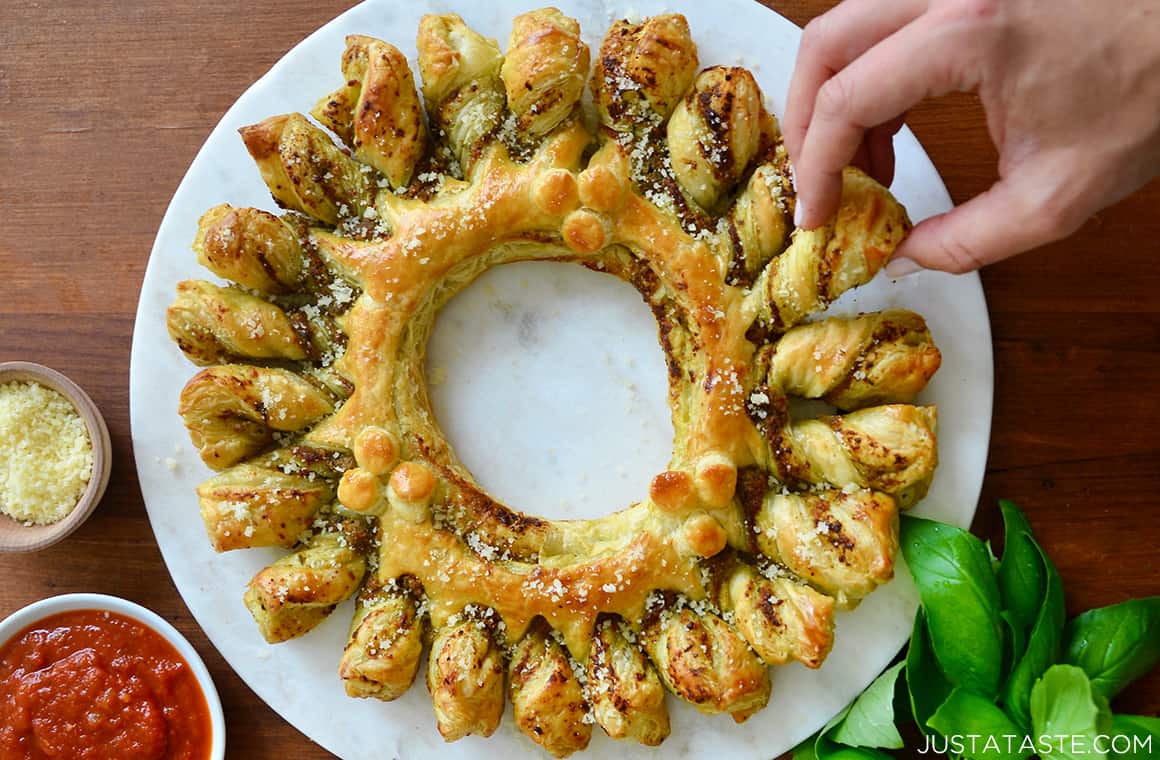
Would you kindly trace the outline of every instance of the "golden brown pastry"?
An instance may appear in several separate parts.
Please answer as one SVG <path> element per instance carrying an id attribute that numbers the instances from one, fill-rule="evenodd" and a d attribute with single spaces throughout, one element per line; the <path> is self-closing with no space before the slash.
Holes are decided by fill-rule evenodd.
<path id="1" fill-rule="evenodd" d="M 674 611 L 664 611 L 653 624 L 646 626 L 641 634 L 646 648 L 667 688 L 677 696 L 689 702 L 705 713 L 729 713 L 736 722 L 742 722 L 767 704 L 771 689 L 768 669 L 757 657 L 735 629 L 711 612 L 699 614 L 687 606 Z"/>
<path id="2" fill-rule="evenodd" d="M 775 150 L 771 162 L 759 165 L 752 174 L 745 188 L 737 197 L 727 217 L 724 233 L 727 237 L 730 256 L 729 281 L 733 284 L 747 286 L 753 282 L 773 257 L 781 253 L 787 244 L 791 228 L 793 192 L 789 178 L 788 159 L 783 146 L 779 144 Z"/>
<path id="3" fill-rule="evenodd" d="M 910 228 L 905 211 L 887 190 L 854 168 L 844 171 L 840 212 L 816 231 L 792 230 L 794 195 L 785 148 L 752 73 L 735 66 L 701 70 L 686 20 L 675 14 L 615 23 L 603 40 L 589 84 L 600 122 L 595 131 L 579 113 L 590 60 L 578 23 L 552 8 L 515 18 L 505 54 L 455 14 L 424 16 L 416 39 L 425 128 L 412 75 L 393 46 L 361 35 L 348 38 L 341 84 L 312 113 L 352 148 L 349 156 L 302 115 L 274 116 L 241 132 L 282 215 L 221 205 L 203 215 L 193 242 L 199 260 L 234 286 L 182 282 L 167 321 L 172 337 L 195 364 L 214 365 L 189 381 L 180 410 L 205 461 L 224 469 L 197 489 L 203 518 L 215 550 L 278 545 L 294 551 L 256 575 L 246 599 L 267 638 L 278 640 L 304 633 L 361 586 L 339 673 L 350 695 L 392 700 L 412 685 L 427 640 L 427 684 L 442 737 L 493 734 L 510 695 L 517 729 L 557 757 L 584 749 L 596 724 L 609 735 L 656 746 L 669 734 L 666 689 L 704 711 L 744 719 L 767 704 L 772 686 L 767 665 L 795 661 L 818 668 L 833 644 L 834 609 L 851 606 L 891 577 L 898 544 L 898 513 L 925 494 L 937 465 L 936 410 L 910 404 L 940 364 L 923 318 L 903 311 L 806 322 L 844 292 L 872 279 Z M 489 267 L 524 260 L 567 260 L 617 276 L 638 288 L 656 315 L 669 378 L 675 444 L 669 466 L 650 481 L 647 498 L 599 520 L 557 521 L 524 513 L 489 496 L 454 455 L 431 410 L 425 383 L 425 344 L 439 309 Z M 792 397 L 825 398 L 843 412 L 804 420 L 790 413 Z M 368 525 L 377 541 L 344 543 L 340 524 Z"/>
<path id="4" fill-rule="evenodd" d="M 269 118 L 258 124 L 240 129 L 243 141 L 258 167 L 275 200 L 284 208 L 299 211 L 332 225 L 351 217 L 360 218 L 372 201 L 372 183 L 358 162 L 349 157 L 333 144 L 328 135 L 300 114 L 294 113 Z"/>
<path id="5" fill-rule="evenodd" d="M 167 326 L 171 337 L 191 361 L 203 366 L 235 358 L 303 360 L 307 358 L 308 350 L 287 314 L 278 306 L 234 288 L 225 288 L 202 281 L 184 281 L 177 285 L 178 298 L 167 310 Z"/>
<path id="6" fill-rule="evenodd" d="M 797 326 L 781 337 L 773 347 L 768 376 L 769 384 L 801 398 L 821 398 L 841 409 L 850 409 L 885 403 L 910 402 L 922 390 L 941 364 L 941 356 L 922 317 L 910 311 L 890 310 L 851 318 L 832 318 Z"/>
<path id="7" fill-rule="evenodd" d="M 341 66 L 346 85 L 320 101 L 310 113 L 352 147 L 354 157 L 378 170 L 391 188 L 407 186 L 426 145 L 426 130 L 421 102 L 406 58 L 397 48 L 380 40 L 360 35 L 350 35 L 347 39 Z"/>
<path id="8" fill-rule="evenodd" d="M 792 423 L 787 437 L 802 468 L 792 465 L 794 473 L 805 470 L 810 483 L 866 487 L 893 496 L 903 510 L 926 495 L 937 461 L 937 450 L 935 438 L 936 412 L 933 407 L 917 407 L 906 405 L 892 405 L 858 410 L 848 414 Z"/>
<path id="9" fill-rule="evenodd" d="M 895 497 L 901 508 L 907 508 L 925 495 L 937 464 L 936 430 L 937 414 L 935 408 L 898 405 L 865 408 L 845 415 L 789 421 L 781 398 L 753 408 L 760 419 L 760 427 L 770 445 L 772 468 L 782 483 L 798 489 L 819 485 L 868 487 Z M 749 400 L 767 399 L 771 391 L 767 389 L 755 393 Z"/>
<path id="10" fill-rule="evenodd" d="M 673 173 L 685 192 L 704 209 L 714 209 L 722 194 L 734 186 L 757 153 L 761 142 L 763 120 L 769 118 L 764 111 L 760 89 L 748 70 L 738 67 L 716 67 L 705 68 L 697 77 L 691 90 L 679 103 L 668 122 L 667 133 Z"/>
<path id="11" fill-rule="evenodd" d="M 254 576 L 243 598 L 264 638 L 271 644 L 298 637 L 315 627 L 331 613 L 337 605 L 355 593 L 366 571 L 364 527 L 356 521 L 336 519 L 308 538 L 301 549 L 273 563 Z"/>
<path id="12" fill-rule="evenodd" d="M 420 21 L 417 45 L 423 95 L 432 123 L 442 131 L 464 174 L 470 174 L 486 142 L 500 126 L 505 108 L 504 88 L 499 76 L 503 57 L 494 41 L 483 37 L 468 27 L 458 14 L 425 15 Z"/>
<path id="13" fill-rule="evenodd" d="M 768 579 L 748 565 L 738 562 L 721 588 L 719 603 L 731 616 L 732 623 L 758 655 L 769 665 L 779 665 L 795 659 L 810 668 L 819 668 L 833 645 L 834 625 L 833 621 L 834 599 L 782 574 Z"/>
<path id="14" fill-rule="evenodd" d="M 594 98 L 602 123 L 618 131 L 629 131 L 662 123 L 670 114 L 687 91 L 697 71 L 698 57 L 686 19 L 680 14 L 665 14 L 647 18 L 638 24 L 623 20 L 615 22 L 605 37 L 598 55 L 592 81 Z"/>
<path id="15" fill-rule="evenodd" d="M 510 676 L 510 693 L 517 724 L 524 733 L 555 757 L 565 757 L 586 747 L 591 737 L 591 720 L 582 687 L 569 661 L 564 647 L 541 626 L 533 629 L 516 645 L 511 655 Z"/>
<path id="16" fill-rule="evenodd" d="M 197 489 L 202 517 L 215 550 L 221 551 L 262 546 L 292 547 L 311 525 L 318 510 L 333 498 L 334 490 L 328 482 L 310 472 L 300 472 L 290 467 L 268 467 L 255 463 L 244 463 L 233 466 L 201 484 Z"/>
<path id="17" fill-rule="evenodd" d="M 348 695 L 356 697 L 372 697 L 386 701 L 397 699 L 411 687 L 421 662 L 423 643 L 422 639 L 423 625 L 410 591 L 397 584 L 382 588 L 367 584 L 359 595 L 348 642 L 339 665 L 339 672 Z"/>
<path id="18" fill-rule="evenodd" d="M 670 733 L 670 723 L 665 701 L 665 692 L 654 667 L 646 658 L 635 636 L 622 621 L 606 618 L 597 626 L 587 664 L 588 693 L 595 722 L 613 739 L 632 738 L 646 746 L 658 746 Z"/>
<path id="19" fill-rule="evenodd" d="M 312 383 L 290 371 L 277 368 L 233 364 L 207 368 L 190 380 L 182 391 L 178 411 L 183 417 L 192 442 L 207 465 L 217 471 L 262 451 L 273 441 L 275 432 L 290 432 L 303 430 L 334 410 L 331 397 Z"/>
<path id="20" fill-rule="evenodd" d="M 589 50 L 581 39 L 579 24 L 553 7 L 529 12 L 516 17 L 501 70 L 509 107 L 516 120 L 516 129 L 532 138 L 542 137 L 571 115 L 583 92 L 589 68 Z"/>
<path id="21" fill-rule="evenodd" d="M 283 293 L 299 285 L 306 267 L 297 232 L 293 225 L 267 212 L 251 208 L 234 208 L 226 203 L 209 209 L 199 220 L 197 235 L 192 243 L 198 262 L 214 273 L 247 288 L 268 293 Z"/>
<path id="22" fill-rule="evenodd" d="M 779 562 L 798 576 L 834 598 L 840 606 L 851 606 L 875 588 L 893 577 L 893 565 L 898 546 L 898 512 L 895 502 L 889 496 L 863 489 L 847 488 L 801 494 L 791 493 L 771 493 L 766 496 L 761 508 L 754 517 L 753 528 L 756 546 L 764 555 Z"/>
<path id="23" fill-rule="evenodd" d="M 798 323 L 806 316 L 822 309 L 845 291 L 868 282 L 879 270 L 910 229 L 911 224 L 904 210 L 886 189 L 857 169 L 849 167 L 843 171 L 841 203 L 833 221 L 813 230 L 794 230 L 789 247 L 764 270 L 754 286 L 752 297 L 756 300 L 760 315 L 758 320 L 774 332 L 781 332 Z"/>
<path id="24" fill-rule="evenodd" d="M 439 732 L 447 742 L 472 734 L 490 736 L 498 726 L 504 710 L 504 657 L 494 641 L 488 623 L 477 619 L 463 619 L 443 627 L 437 634 L 431 646 L 427 675 L 427 685 L 432 697 Z"/>

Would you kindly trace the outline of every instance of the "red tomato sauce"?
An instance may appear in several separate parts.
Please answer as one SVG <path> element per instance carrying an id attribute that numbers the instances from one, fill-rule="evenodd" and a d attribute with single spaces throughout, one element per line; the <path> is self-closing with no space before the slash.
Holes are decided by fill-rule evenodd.
<path id="1" fill-rule="evenodd" d="M 4 760 L 56 758 L 138 760 L 207 760 L 213 738 L 207 701 L 189 665 L 167 640 L 146 625 L 112 612 L 84 610 L 54 614 L 34 624 L 0 647 L 0 755 Z"/>

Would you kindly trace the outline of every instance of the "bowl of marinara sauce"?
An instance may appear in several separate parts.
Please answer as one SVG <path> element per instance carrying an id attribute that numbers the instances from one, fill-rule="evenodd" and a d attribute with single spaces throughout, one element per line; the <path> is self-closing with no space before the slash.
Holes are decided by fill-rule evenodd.
<path id="1" fill-rule="evenodd" d="M 144 607 L 119 598 L 97 594 L 69 594 L 38 601 L 0 621 L 0 758 L 38 760 L 45 758 L 143 760 L 221 760 L 225 753 L 225 725 L 220 701 L 208 671 L 193 646 L 165 620 Z"/>

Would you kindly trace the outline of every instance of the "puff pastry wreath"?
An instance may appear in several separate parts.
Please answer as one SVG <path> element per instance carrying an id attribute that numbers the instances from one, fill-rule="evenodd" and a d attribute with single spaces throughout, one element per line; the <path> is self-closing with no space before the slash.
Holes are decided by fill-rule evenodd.
<path id="1" fill-rule="evenodd" d="M 892 576 L 900 510 L 924 496 L 936 464 L 935 409 L 908 405 L 940 364 L 924 319 L 905 310 L 805 322 L 840 294 L 873 278 L 910 228 L 906 213 L 885 189 L 855 169 L 846 170 L 838 215 L 817 231 L 792 230 L 793 189 L 779 131 L 749 70 L 701 66 L 684 17 L 668 14 L 611 26 L 593 63 L 575 20 L 546 8 L 516 17 L 505 54 L 455 15 L 426 15 L 418 30 L 418 84 L 399 49 L 377 39 L 351 35 L 341 62 L 344 83 L 310 113 L 275 116 L 240 131 L 283 215 L 221 205 L 202 216 L 193 246 L 200 262 L 233 285 L 183 281 L 167 317 L 171 336 L 202 370 L 183 389 L 179 408 L 202 459 L 219 473 L 198 488 L 201 512 L 215 550 L 276 546 L 294 550 L 253 577 L 244 598 L 265 638 L 274 643 L 305 634 L 351 595 L 357 608 L 338 670 L 350 695 L 392 700 L 410 688 L 426 651 L 427 679 L 439 730 L 446 740 L 495 732 L 509 698 L 520 730 L 557 757 L 585 748 L 595 723 L 611 736 L 656 745 L 670 732 L 664 692 L 740 722 L 767 704 L 771 686 L 768 666 L 795 660 L 817 668 L 832 645 L 834 609 L 851 605 Z M 648 499 L 598 520 L 557 522 L 522 513 L 490 498 L 456 459 L 433 417 L 423 377 L 425 343 L 440 307 L 490 266 L 531 258 L 570 261 L 622 278 L 636 287 L 655 314 L 667 360 L 675 441 L 670 466 L 651 481 Z M 840 414 L 793 420 L 789 396 L 826 400 Z M 595 108 L 580 105 L 588 82 Z"/>

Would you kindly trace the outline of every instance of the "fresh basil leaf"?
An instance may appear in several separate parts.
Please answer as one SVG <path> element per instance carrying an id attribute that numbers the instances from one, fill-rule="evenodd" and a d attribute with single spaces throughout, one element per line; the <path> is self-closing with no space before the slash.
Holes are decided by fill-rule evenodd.
<path id="1" fill-rule="evenodd" d="M 920 730 L 925 734 L 930 733 L 927 722 L 952 691 L 952 686 L 947 680 L 934 656 L 931 646 L 924 612 L 921 608 L 917 611 L 906 659 L 905 676 L 912 714 Z"/>
<path id="2" fill-rule="evenodd" d="M 896 681 L 904 663 L 900 662 L 885 671 L 860 695 L 856 698 L 841 721 L 823 735 L 835 742 L 852 747 L 873 747 L 897 749 L 904 747 L 903 741 L 895 725 L 893 703 Z"/>
<path id="3" fill-rule="evenodd" d="M 1140 732 L 1140 736 L 1150 733 L 1154 735 L 1160 736 L 1160 717 L 1139 715 L 1119 714 L 1113 715 L 1113 726 L 1118 726 L 1121 728 L 1129 728 L 1134 731 Z"/>
<path id="4" fill-rule="evenodd" d="M 849 712 L 853 703 L 845 707 L 834 716 L 817 732 L 794 749 L 795 760 L 816 760 L 824 756 L 827 752 L 832 753 L 836 746 L 826 738 L 829 732 L 842 721 Z M 797 757 L 800 750 L 802 757 Z M 809 748 L 807 755 L 806 744 Z"/>
<path id="5" fill-rule="evenodd" d="M 1027 643 L 1026 638 L 1027 633 L 1019 623 L 1015 621 L 1009 610 L 1002 610 L 1000 616 L 1005 625 L 1007 635 L 1004 638 L 1004 666 L 1003 670 L 1005 674 L 1010 674 L 1016 664 L 1022 657 L 1026 650 Z"/>
<path id="6" fill-rule="evenodd" d="M 976 760 L 1014 760 L 1027 757 L 1031 754 L 1031 748 L 1027 746 L 1025 733 L 999 708 L 991 700 L 960 688 L 955 688 L 929 721 L 930 727 L 947 737 L 960 737 L 965 740 L 963 755 Z"/>
<path id="7" fill-rule="evenodd" d="M 947 678 L 951 683 L 990 697 L 997 695 L 1002 668 L 1003 638 L 998 586 L 983 543 L 968 532 L 954 526 L 906 515 L 902 517 L 901 548 L 919 592 L 926 615 L 933 652 Z"/>
<path id="8" fill-rule="evenodd" d="M 1160 718 L 1130 715 L 1114 715 L 1109 742 L 1110 755 L 1117 760 L 1152 760 L 1160 754 Z"/>
<path id="9" fill-rule="evenodd" d="M 1003 702 L 1010 715 L 1022 726 L 1027 727 L 1031 724 L 1029 706 L 1031 690 L 1037 679 L 1058 660 L 1066 616 L 1062 581 L 1056 568 L 1042 548 L 1028 534 L 1018 534 L 1013 537 L 1014 543 L 1029 545 L 1039 564 L 1044 578 L 1045 592 L 1028 639 L 1025 653 L 1015 665 L 1003 689 Z"/>
<path id="10" fill-rule="evenodd" d="M 1160 661 L 1160 596 L 1137 599 L 1088 611 L 1079 615 L 1070 622 L 1065 633 L 1064 661 L 1082 668 L 1087 673 L 1096 689 L 1110 700 L 1132 681 L 1148 672 Z"/>
<path id="11" fill-rule="evenodd" d="M 1097 738 L 1111 728 L 1112 719 L 1105 700 L 1094 689 L 1086 673 L 1075 665 L 1057 664 L 1047 669 L 1031 690 L 1030 705 L 1031 721 L 1039 755 L 1044 760 L 1105 760 L 1107 748 Z"/>
<path id="12" fill-rule="evenodd" d="M 820 736 L 817 734 L 811 736 L 793 748 L 792 753 L 793 760 L 817 760 L 816 743 Z"/>
<path id="13" fill-rule="evenodd" d="M 1039 555 L 1033 544 L 1033 535 L 1030 525 L 1023 514 L 1014 503 L 1002 499 L 999 503 L 1005 527 L 1004 551 L 997 573 L 997 579 L 1003 606 L 1025 638 L 1035 622 L 1042 603 L 1046 578 Z M 1017 650 L 1016 662 L 1023 652 Z"/>

